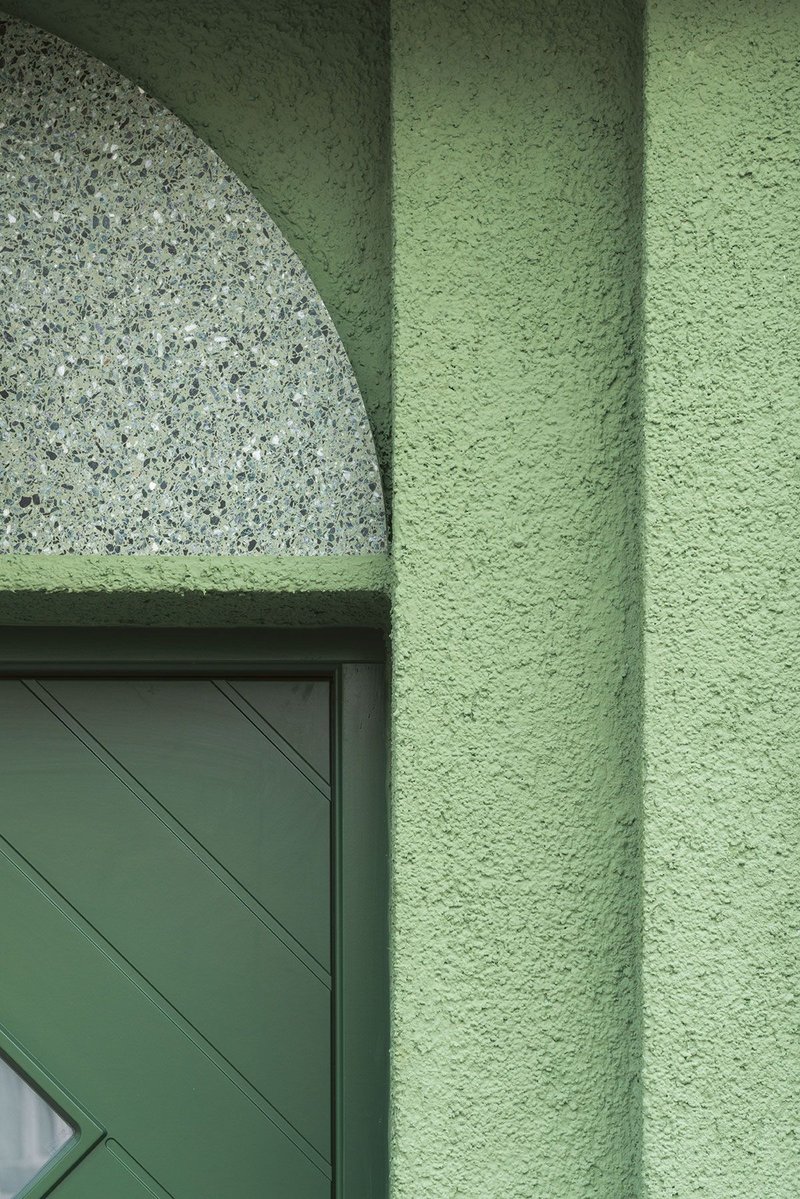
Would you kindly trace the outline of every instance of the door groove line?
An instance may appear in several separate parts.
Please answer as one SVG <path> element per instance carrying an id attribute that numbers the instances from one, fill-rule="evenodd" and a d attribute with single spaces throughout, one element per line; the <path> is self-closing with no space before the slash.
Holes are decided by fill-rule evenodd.
<path id="1" fill-rule="evenodd" d="M 305 1137 L 180 1011 L 114 946 L 102 934 L 68 899 L 42 876 L 33 864 L 0 833 L 0 853 L 93 947 L 115 969 L 149 1002 L 201 1053 L 268 1119 L 273 1123 L 326 1178 L 332 1178 L 332 1165 Z"/>
<path id="2" fill-rule="evenodd" d="M 237 689 L 229 680 L 209 679 L 212 684 L 246 720 L 280 752 L 329 802 L 331 798 L 331 788 L 326 781 L 294 746 L 278 733 L 270 723 Z"/>
<path id="3" fill-rule="evenodd" d="M 105 1148 L 118 1163 L 130 1174 L 156 1199 L 173 1199 L 172 1195 L 117 1141 L 110 1137 L 105 1143 Z"/>
<path id="4" fill-rule="evenodd" d="M 37 680 L 21 679 L 21 683 L 55 719 L 59 721 L 139 802 L 174 835 L 179 842 L 202 863 L 292 955 L 303 964 L 326 989 L 330 990 L 332 985 L 330 972 L 208 849 L 108 750 L 92 734 L 78 719 Z"/>
<path id="5" fill-rule="evenodd" d="M 66 1183 L 76 1175 L 81 1167 L 88 1163 L 97 1155 L 101 1154 L 107 1142 L 103 1131 L 87 1152 L 77 1160 L 72 1163 L 68 1170 L 54 1179 L 50 1188 L 46 1193 L 45 1199 L 49 1199 L 50 1194 L 55 1195 L 56 1190 L 62 1183 Z"/>

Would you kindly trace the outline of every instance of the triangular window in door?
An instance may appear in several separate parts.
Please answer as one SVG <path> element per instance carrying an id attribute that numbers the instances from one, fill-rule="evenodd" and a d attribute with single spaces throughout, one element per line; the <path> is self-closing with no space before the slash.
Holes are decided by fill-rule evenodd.
<path id="1" fill-rule="evenodd" d="M 77 1129 L 0 1053 L 0 1199 L 16 1199 L 77 1134 Z"/>

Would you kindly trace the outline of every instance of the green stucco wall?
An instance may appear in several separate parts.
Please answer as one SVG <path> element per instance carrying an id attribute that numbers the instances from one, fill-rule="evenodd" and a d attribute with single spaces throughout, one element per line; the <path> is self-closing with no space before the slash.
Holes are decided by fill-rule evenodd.
<path id="1" fill-rule="evenodd" d="M 393 0 L 390 123 L 389 10 L 383 2 L 111 0 L 6 0 L 5 7 L 81 45 L 141 83 L 192 125 L 250 186 L 293 243 L 329 307 L 359 375 L 385 468 L 394 419 L 394 559 L 301 562 L 0 560 L 0 621 L 54 624 L 385 624 L 393 602 L 392 1199 L 794 1199 L 800 1192 L 797 1007 L 799 827 L 791 775 L 800 718 L 798 681 L 798 317 L 797 56 L 800 10 L 794 0 L 650 0 L 646 15 L 635 0 Z"/>
<path id="2" fill-rule="evenodd" d="M 759 4 L 733 0 L 652 0 L 648 19 L 646 202 L 647 221 L 646 346 L 646 731 L 644 963 L 645 1182 L 648 1199 L 791 1199 L 800 1194 L 800 1046 L 797 991 L 800 962 L 800 826 L 797 795 L 797 740 L 800 727 L 799 568 L 798 542 L 800 419 L 797 348 L 800 341 L 800 190 L 798 176 L 800 6 L 792 0 Z"/>
<path id="3" fill-rule="evenodd" d="M 371 419 L 386 486 L 389 482 L 390 358 L 390 275 L 388 7 L 367 0 L 302 0 L 235 0 L 6 0 L 3 9 L 67 39 L 131 78 L 178 115 L 223 158 L 258 198 L 299 255 L 328 308 L 352 362 Z"/>
<path id="4" fill-rule="evenodd" d="M 639 637 L 637 300 L 640 234 L 640 19 L 634 4 L 394 0 L 393 15 L 395 474 L 393 760 L 393 1198 L 626 1199 L 636 1190 L 639 1156 L 637 951 L 639 931 Z"/>
<path id="5" fill-rule="evenodd" d="M 388 554 L 279 557 L 265 556 L 74 556 L 0 555 L 0 625 L 72 626 L 281 627 L 388 627 L 391 566 Z"/>

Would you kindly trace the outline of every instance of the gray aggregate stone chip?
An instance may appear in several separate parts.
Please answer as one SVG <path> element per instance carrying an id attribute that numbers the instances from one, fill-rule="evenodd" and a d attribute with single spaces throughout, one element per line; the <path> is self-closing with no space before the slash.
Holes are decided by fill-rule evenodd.
<path id="1" fill-rule="evenodd" d="M 21 553 L 318 555 L 380 552 L 386 549 L 386 524 L 378 464 L 368 419 L 352 370 L 331 319 L 305 270 L 275 225 L 246 188 L 186 126 L 136 86 L 80 50 L 18 20 L 0 16 L 0 289 L 3 319 L 0 367 L 0 551 Z"/>

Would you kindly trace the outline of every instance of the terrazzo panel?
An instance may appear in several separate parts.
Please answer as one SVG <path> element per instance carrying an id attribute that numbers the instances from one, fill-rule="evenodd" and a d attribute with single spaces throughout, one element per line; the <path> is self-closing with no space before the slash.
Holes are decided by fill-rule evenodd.
<path id="1" fill-rule="evenodd" d="M 13 18 L 0 18 L 0 216 L 2 223 L 0 282 L 4 298 L 3 347 L 0 363 L 0 551 L 21 553 L 126 554 L 361 554 L 386 550 L 386 527 L 379 471 L 369 422 L 349 362 L 323 303 L 298 259 L 257 201 L 203 142 L 139 88 L 75 47 Z"/>

